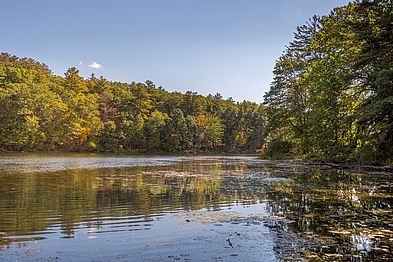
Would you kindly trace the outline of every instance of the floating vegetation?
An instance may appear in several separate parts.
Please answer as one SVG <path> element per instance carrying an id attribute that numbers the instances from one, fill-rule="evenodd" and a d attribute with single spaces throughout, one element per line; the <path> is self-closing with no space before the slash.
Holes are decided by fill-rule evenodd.
<path id="1" fill-rule="evenodd" d="M 240 217 L 242 215 L 238 212 L 232 211 L 208 211 L 202 210 L 204 211 L 190 211 L 177 213 L 176 216 L 178 217 L 187 218 L 180 224 L 184 224 L 192 222 L 197 223 L 205 224 L 209 224 L 221 222 L 230 220 L 231 219 Z"/>
<path id="2" fill-rule="evenodd" d="M 203 257 L 207 260 L 213 260 L 198 251 L 203 250 L 223 260 L 237 259 L 241 260 L 260 261 L 264 255 L 286 261 L 368 261 L 391 260 L 393 247 L 393 176 L 389 174 L 362 173 L 335 169 L 310 167 L 306 165 L 275 165 L 274 161 L 259 161 L 255 158 L 205 158 L 185 158 L 181 161 L 170 161 L 171 165 L 153 165 L 100 169 L 72 169 L 59 172 L 42 172 L 0 173 L 0 238 L 1 254 L 14 260 L 12 254 L 18 254 L 22 248 L 34 250 L 36 241 L 47 250 L 63 247 L 50 245 L 60 239 L 64 243 L 90 242 L 97 241 L 102 248 L 117 242 L 130 241 L 122 252 L 130 252 L 128 248 L 135 246 L 135 253 L 169 251 L 165 258 L 147 256 L 146 260 L 182 259 L 181 254 L 190 254 L 189 258 Z M 174 255 L 173 248 L 180 251 Z M 39 160 L 43 163 L 50 163 L 45 160 Z M 38 260 L 41 258 L 33 252 Z"/>

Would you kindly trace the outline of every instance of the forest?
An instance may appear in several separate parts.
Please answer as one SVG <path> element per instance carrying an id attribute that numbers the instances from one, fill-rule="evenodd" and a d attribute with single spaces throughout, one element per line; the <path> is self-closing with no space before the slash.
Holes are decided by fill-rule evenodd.
<path id="1" fill-rule="evenodd" d="M 246 101 L 239 103 L 230 98 L 224 100 L 220 94 L 205 96 L 192 92 L 181 93 L 177 92 L 171 93 L 149 81 L 142 83 L 133 82 L 129 84 L 109 81 L 102 77 L 91 76 L 88 80 L 81 77 L 75 67 L 69 68 L 63 77 L 54 75 L 46 65 L 29 58 L 20 58 L 3 52 L 0 56 L 0 151 L 63 151 L 116 152 L 253 152 L 262 146 L 263 138 L 263 105 Z"/>
<path id="2" fill-rule="evenodd" d="M 294 38 L 277 61 L 274 70 L 274 79 L 269 92 L 264 95 L 266 110 L 266 134 L 265 141 L 268 145 L 267 155 L 273 157 L 293 156 L 321 161 L 362 163 L 369 164 L 393 164 L 393 7 L 392 0 L 376 0 L 374 1 L 355 1 L 345 6 L 336 8 L 327 16 L 319 17 L 314 15 L 306 24 L 299 26 L 294 34 Z"/>
<path id="3" fill-rule="evenodd" d="M 86 151 L 109 152 L 223 152 L 243 152 L 254 153 L 260 150 L 265 158 L 295 158 L 337 162 L 351 162 L 369 164 L 393 164 L 393 9 L 391 0 L 357 1 L 334 9 L 329 15 L 312 17 L 308 22 L 296 29 L 293 40 L 277 60 L 273 72 L 274 78 L 262 104 L 247 101 L 235 102 L 232 98 L 224 99 L 220 94 L 204 96 L 190 91 L 185 93 L 167 91 L 161 86 L 157 87 L 152 81 L 125 83 L 115 82 L 93 75 L 87 79 L 82 78 L 75 67 L 69 68 L 63 76 L 54 75 L 46 65 L 29 58 L 19 58 L 7 53 L 0 54 L 0 151 Z"/>

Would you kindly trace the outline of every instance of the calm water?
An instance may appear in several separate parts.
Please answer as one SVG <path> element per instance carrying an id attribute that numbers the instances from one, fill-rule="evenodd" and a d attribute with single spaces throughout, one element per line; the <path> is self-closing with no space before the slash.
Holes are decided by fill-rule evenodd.
<path id="1" fill-rule="evenodd" d="M 0 158 L 0 261 L 230 261 L 299 261 L 303 260 L 318 261 L 391 261 L 393 257 L 393 174 L 352 172 L 347 170 L 330 169 L 286 162 L 263 161 L 252 157 L 136 157 L 70 154 L 2 154 Z"/>

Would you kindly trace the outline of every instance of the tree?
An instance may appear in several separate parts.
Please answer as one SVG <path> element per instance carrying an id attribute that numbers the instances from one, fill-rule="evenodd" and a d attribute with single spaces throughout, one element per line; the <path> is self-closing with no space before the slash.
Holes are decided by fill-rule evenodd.
<path id="1" fill-rule="evenodd" d="M 294 154 L 331 161 L 359 161 L 371 163 L 391 163 L 393 154 L 392 81 L 392 2 L 383 0 L 354 2 L 342 7 L 334 9 L 329 16 L 311 20 L 307 25 L 298 28 L 294 39 L 275 65 L 274 78 L 270 91 L 264 96 L 268 120 L 268 140 L 280 145 L 277 141 L 288 142 Z"/>
<path id="2" fill-rule="evenodd" d="M 152 150 L 152 149 L 156 150 L 161 149 L 161 137 L 163 130 L 163 128 L 170 119 L 166 113 L 163 113 L 159 111 L 154 111 L 145 123 L 144 128 L 145 148 L 148 150 Z"/>
<path id="3" fill-rule="evenodd" d="M 183 94 L 178 92 L 170 93 L 161 87 L 157 88 L 153 82 L 149 80 L 144 83 L 133 82 L 129 84 L 110 81 L 101 76 L 97 77 L 93 74 L 90 78 L 84 79 L 75 67 L 69 68 L 63 77 L 53 75 L 46 65 L 27 58 L 20 58 L 3 53 L 0 57 L 0 116 L 3 120 L 0 124 L 0 150 L 55 150 L 78 151 L 151 151 L 161 150 L 171 152 L 195 151 L 202 148 L 213 150 L 223 150 L 230 147 L 234 150 L 255 150 L 254 142 L 259 145 L 263 139 L 257 111 L 258 105 L 252 102 L 239 104 L 230 99 L 224 100 L 220 94 L 206 97 L 190 92 Z M 241 143 L 238 135 L 240 131 L 244 133 L 245 140 Z M 238 119 L 240 111 L 245 113 Z M 232 133 L 231 127 L 236 127 Z"/>
<path id="4" fill-rule="evenodd" d="M 278 60 L 273 71 L 274 77 L 270 90 L 266 93 L 264 98 L 267 109 L 268 124 L 267 131 L 271 140 L 276 140 L 289 141 L 297 145 L 297 149 L 303 154 L 308 152 L 309 124 L 310 115 L 309 94 L 307 79 L 307 71 L 309 64 L 316 60 L 318 56 L 311 48 L 312 37 L 320 30 L 321 25 L 321 21 L 319 17 L 315 16 L 302 26 L 298 27 L 294 35 L 294 39 L 284 53 Z"/>
<path id="5" fill-rule="evenodd" d="M 357 71 L 358 81 L 361 85 L 362 91 L 366 93 L 366 97 L 359 108 L 359 126 L 363 133 L 361 144 L 364 149 L 362 152 L 372 151 L 372 154 L 366 154 L 367 157 L 373 159 L 375 163 L 392 163 L 393 159 L 393 69 L 392 60 L 393 62 L 393 5 L 392 1 L 386 0 L 379 0 L 375 1 L 358 1 L 353 10 L 357 13 L 356 19 L 351 23 L 355 36 L 356 41 L 363 43 L 354 67 Z"/>
<path id="6" fill-rule="evenodd" d="M 199 115 L 194 119 L 198 127 L 198 142 L 197 142 L 200 147 L 205 147 L 205 149 L 212 148 L 216 146 L 221 144 L 224 128 L 219 118 L 215 116 L 211 115 Z"/>

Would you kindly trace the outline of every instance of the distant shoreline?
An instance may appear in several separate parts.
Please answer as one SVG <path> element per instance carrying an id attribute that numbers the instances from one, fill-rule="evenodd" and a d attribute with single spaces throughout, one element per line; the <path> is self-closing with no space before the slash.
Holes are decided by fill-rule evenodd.
<path id="1" fill-rule="evenodd" d="M 147 152 L 141 151 L 70 151 L 64 150 L 42 151 L 36 150 L 38 151 L 0 151 L 0 155 L 3 154 L 21 153 L 21 154 L 25 153 L 28 154 L 32 153 L 43 154 L 96 154 L 106 155 L 104 154 L 113 155 L 166 155 L 170 156 L 183 155 L 190 155 L 201 156 L 205 155 L 210 156 L 216 155 L 220 156 L 224 155 L 233 156 L 239 155 L 246 156 L 260 156 L 260 153 L 244 152 L 204 152 L 200 151 L 196 152 L 176 152 L 154 151 L 145 151 Z"/>
<path id="2" fill-rule="evenodd" d="M 156 151 L 143 152 L 139 151 L 107 152 L 71 151 L 0 151 L 0 156 L 10 154 L 47 154 L 49 155 L 62 154 L 66 155 L 71 154 L 76 155 L 80 154 L 81 156 L 86 155 L 121 156 L 169 156 L 173 157 L 180 156 L 244 156 L 257 157 L 263 160 L 278 162 L 298 164 L 313 167 L 323 167 L 323 166 L 331 168 L 349 170 L 356 170 L 366 172 L 386 172 L 393 173 L 393 166 L 385 165 L 364 165 L 352 162 L 343 162 L 339 163 L 314 160 L 308 160 L 293 158 L 286 158 L 278 159 L 264 158 L 260 153 L 244 152 L 170 152 Z"/>

